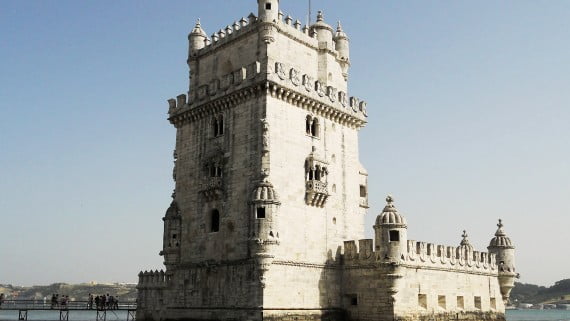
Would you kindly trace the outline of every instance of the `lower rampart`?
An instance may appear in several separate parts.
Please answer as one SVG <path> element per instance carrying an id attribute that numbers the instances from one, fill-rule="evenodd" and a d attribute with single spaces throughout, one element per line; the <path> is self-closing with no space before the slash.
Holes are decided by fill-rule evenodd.
<path id="1" fill-rule="evenodd" d="M 395 316 L 393 321 L 453 321 L 457 320 L 466 321 L 506 321 L 505 315 L 503 313 L 487 312 L 458 312 L 454 313 L 440 313 L 418 314 L 413 314 L 402 316 Z"/>

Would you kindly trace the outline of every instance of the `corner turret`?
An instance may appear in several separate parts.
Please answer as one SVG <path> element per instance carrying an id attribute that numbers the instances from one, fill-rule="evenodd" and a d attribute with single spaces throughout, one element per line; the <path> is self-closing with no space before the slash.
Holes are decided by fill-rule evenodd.
<path id="1" fill-rule="evenodd" d="M 507 303 L 516 278 L 518 278 L 518 274 L 516 273 L 515 264 L 514 246 L 510 238 L 506 236 L 506 234 L 503 229 L 502 219 L 499 219 L 498 228 L 488 247 L 488 251 L 495 254 L 499 272 L 499 280 L 503 302 Z"/>
<path id="2" fill-rule="evenodd" d="M 388 195 L 386 199 L 387 203 L 383 211 L 377 218 L 374 226 L 375 234 L 375 242 L 376 252 L 378 252 L 380 260 L 386 260 L 392 262 L 397 262 L 400 260 L 401 256 L 407 253 L 407 223 L 404 217 L 398 213 L 398 211 L 394 205 L 394 201 L 391 195 Z"/>
<path id="3" fill-rule="evenodd" d="M 188 37 L 189 41 L 189 56 L 191 56 L 194 52 L 203 48 L 206 46 L 207 35 L 205 31 L 202 29 L 200 19 L 198 19 L 194 28 L 191 32 Z"/>
<path id="4" fill-rule="evenodd" d="M 258 12 L 259 20 L 263 22 L 272 22 L 277 23 L 279 19 L 279 0 L 258 0 Z"/>
<path id="5" fill-rule="evenodd" d="M 331 26 L 324 22 L 324 16 L 322 11 L 319 11 L 317 17 L 317 22 L 311 26 L 311 29 L 316 36 L 319 43 L 319 49 L 333 49 L 333 29 Z"/>
<path id="6" fill-rule="evenodd" d="M 348 70 L 350 66 L 349 43 L 349 39 L 345 32 L 343 31 L 342 26 L 340 20 L 337 27 L 337 31 L 333 39 L 335 43 L 335 48 L 338 52 L 338 60 L 341 66 L 344 77 L 346 81 L 348 78 Z"/>
<path id="7" fill-rule="evenodd" d="M 265 276 L 274 258 L 273 253 L 273 248 L 279 245 L 279 234 L 277 230 L 277 211 L 281 203 L 280 203 L 277 192 L 267 178 L 265 178 L 257 184 L 252 193 L 251 199 L 249 203 L 251 209 L 249 229 L 249 251 L 251 256 L 256 262 L 257 275 L 262 287 L 265 287 L 266 280 Z"/>
<path id="8" fill-rule="evenodd" d="M 173 200 L 166 212 L 165 216 L 163 219 L 164 223 L 163 246 L 163 250 L 159 254 L 164 257 L 164 263 L 168 271 L 171 266 L 180 263 L 181 223 L 181 217 L 177 202 Z"/>

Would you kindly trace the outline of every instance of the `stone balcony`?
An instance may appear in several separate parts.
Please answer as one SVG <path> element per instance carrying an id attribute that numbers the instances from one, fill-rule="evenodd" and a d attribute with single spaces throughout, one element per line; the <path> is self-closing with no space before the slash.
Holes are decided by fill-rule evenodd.
<path id="1" fill-rule="evenodd" d="M 201 192 L 206 199 L 209 200 L 213 200 L 218 199 L 222 196 L 223 192 L 223 182 L 222 177 L 209 177 L 206 182 L 202 184 Z"/>
<path id="2" fill-rule="evenodd" d="M 306 183 L 306 201 L 307 205 L 319 207 L 324 207 L 329 195 L 327 185 L 328 183 L 317 180 L 308 180 Z"/>

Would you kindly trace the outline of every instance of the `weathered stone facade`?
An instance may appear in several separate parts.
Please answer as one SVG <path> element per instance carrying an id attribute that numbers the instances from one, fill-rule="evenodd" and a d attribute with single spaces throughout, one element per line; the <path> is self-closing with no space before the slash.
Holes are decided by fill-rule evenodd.
<path id="1" fill-rule="evenodd" d="M 359 162 L 358 132 L 367 122 L 366 102 L 348 95 L 349 41 L 340 24 L 335 32 L 319 13 L 316 24 L 306 26 L 279 12 L 279 0 L 258 0 L 258 17 L 252 14 L 207 37 L 199 22 L 189 35 L 190 86 L 188 94 L 169 100 L 169 120 L 177 128 L 174 171 L 175 193 L 164 218 L 164 237 L 163 252 L 165 271 L 139 273 L 139 306 L 137 316 L 140 320 L 435 320 L 441 319 L 504 320 L 504 306 L 515 276 L 514 249 L 500 226 L 487 253 L 474 251 L 466 236 L 459 247 L 448 247 L 407 240 L 406 220 L 397 211 L 390 196 L 375 225 L 375 240 L 364 239 L 364 216 L 368 207 L 367 172 Z"/>

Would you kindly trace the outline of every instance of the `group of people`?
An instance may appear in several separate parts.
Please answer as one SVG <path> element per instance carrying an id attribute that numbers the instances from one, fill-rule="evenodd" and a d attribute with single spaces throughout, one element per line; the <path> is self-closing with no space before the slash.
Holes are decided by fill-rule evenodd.
<path id="1" fill-rule="evenodd" d="M 94 307 L 98 310 L 111 310 L 118 309 L 118 298 L 108 294 L 104 295 L 93 296 L 90 292 L 88 300 L 88 309 L 93 309 Z"/>
<path id="2" fill-rule="evenodd" d="M 70 302 L 69 296 L 63 295 L 60 298 L 59 294 L 52 294 L 50 307 L 53 309 L 57 307 L 59 307 L 63 308 L 67 307 L 69 300 Z"/>

